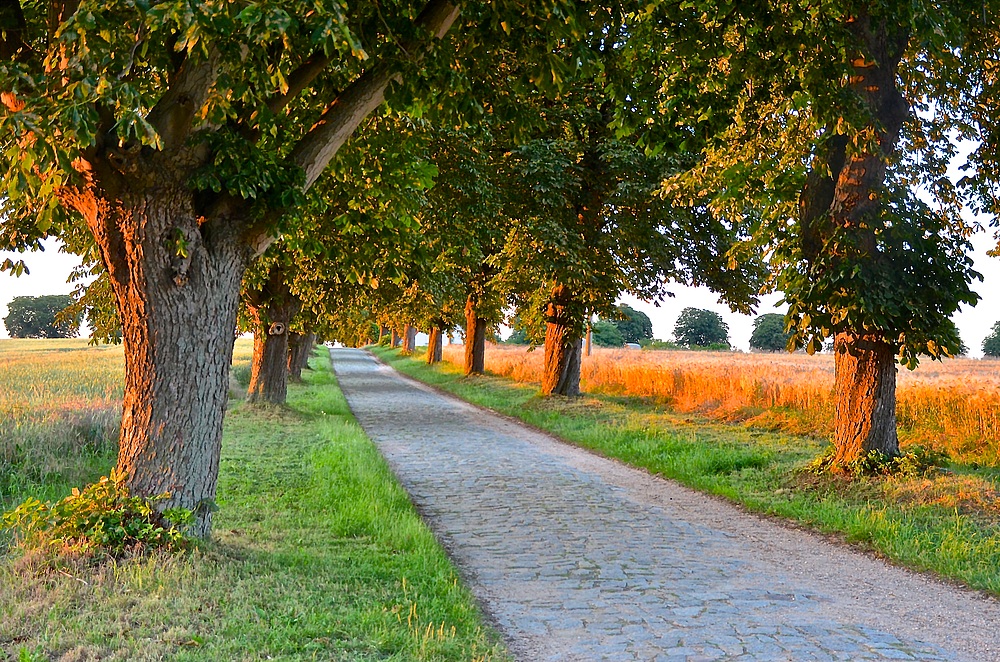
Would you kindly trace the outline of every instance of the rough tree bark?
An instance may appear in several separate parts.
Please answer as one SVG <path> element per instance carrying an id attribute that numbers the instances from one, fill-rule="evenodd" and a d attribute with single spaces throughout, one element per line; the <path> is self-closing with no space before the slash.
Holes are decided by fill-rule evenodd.
<path id="1" fill-rule="evenodd" d="M 401 354 L 411 355 L 414 352 L 415 348 L 416 335 L 417 331 L 416 327 L 410 324 L 404 325 L 404 330 L 402 336 L 402 343 Z"/>
<path id="2" fill-rule="evenodd" d="M 855 35 L 859 50 L 852 58 L 854 73 L 849 83 L 852 90 L 861 97 L 873 114 L 873 131 L 877 137 L 878 150 L 850 151 L 844 136 L 834 136 L 828 141 L 827 150 L 810 172 L 800 200 L 803 254 L 812 263 L 824 248 L 824 241 L 835 231 L 845 231 L 853 237 L 862 256 L 882 269 L 894 268 L 880 255 L 874 233 L 864 219 L 881 213 L 881 189 L 885 181 L 887 164 L 899 141 L 901 129 L 909 113 L 909 105 L 897 89 L 897 68 L 909 40 L 909 33 L 904 29 L 890 27 L 885 19 L 875 25 L 867 14 L 862 13 L 849 22 L 848 28 Z M 882 332 L 857 329 L 842 329 L 835 337 L 836 420 L 833 442 L 836 449 L 834 466 L 841 466 L 872 450 L 893 456 L 899 453 L 895 411 L 895 351 Z"/>
<path id="3" fill-rule="evenodd" d="M 836 452 L 833 462 L 834 466 L 841 466 L 873 450 L 890 455 L 898 454 L 895 389 L 897 372 L 894 347 L 885 341 L 880 334 L 854 334 L 845 332 L 837 334 L 835 340 L 835 426 Z"/>
<path id="4" fill-rule="evenodd" d="M 122 328 L 125 362 L 125 382 L 118 468 L 128 475 L 127 485 L 134 495 L 171 494 L 157 506 L 190 508 L 197 517 L 191 533 L 202 537 L 209 533 L 216 490 L 222 424 L 226 403 L 240 285 L 250 254 L 234 233 L 239 227 L 237 223 L 205 222 L 196 211 L 193 195 L 179 184 L 171 185 L 171 175 L 178 174 L 154 156 L 144 165 L 161 176 L 156 186 L 145 187 L 104 172 L 117 186 L 112 195 L 95 184 L 63 193 L 67 202 L 82 213 L 95 237 L 111 281 Z"/>
<path id="5" fill-rule="evenodd" d="M 469 294 L 465 311 L 466 323 L 464 343 L 464 371 L 466 375 L 483 374 L 485 370 L 485 340 L 488 324 L 488 320 L 479 315 L 478 303 L 474 295 Z"/>
<path id="6" fill-rule="evenodd" d="M 543 373 L 541 391 L 544 396 L 553 395 L 576 396 L 580 395 L 580 374 L 582 347 L 582 339 L 576 321 L 572 319 L 568 309 L 573 297 L 568 288 L 559 284 L 553 288 L 552 299 L 548 307 Z"/>
<path id="7" fill-rule="evenodd" d="M 278 267 L 272 267 L 262 292 L 248 294 L 247 303 L 254 326 L 254 345 L 250 380 L 246 400 L 249 404 L 284 404 L 287 396 L 289 344 L 289 327 L 292 319 L 301 308 L 301 301 L 292 294 L 287 284 L 284 271 Z"/>
<path id="8" fill-rule="evenodd" d="M 292 333 L 289 337 L 288 370 L 288 377 L 290 381 L 301 382 L 301 371 L 308 367 L 308 360 L 311 355 L 316 342 L 316 334 L 311 332 L 306 334 Z"/>
<path id="9" fill-rule="evenodd" d="M 428 344 L 427 363 L 432 364 L 442 361 L 443 345 L 443 325 L 435 323 L 430 332 Z"/>

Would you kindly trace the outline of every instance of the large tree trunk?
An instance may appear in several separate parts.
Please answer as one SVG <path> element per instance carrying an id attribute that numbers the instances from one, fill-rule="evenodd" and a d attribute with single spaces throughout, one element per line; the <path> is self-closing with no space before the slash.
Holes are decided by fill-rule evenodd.
<path id="1" fill-rule="evenodd" d="M 474 296 L 470 295 L 468 299 L 465 311 L 466 321 L 464 344 L 464 371 L 466 375 L 483 374 L 485 370 L 485 340 L 488 322 L 485 318 L 479 317 L 477 303 Z"/>
<path id="2" fill-rule="evenodd" d="M 899 451 L 895 410 L 896 365 L 893 346 L 884 341 L 880 334 L 855 334 L 843 332 L 835 336 L 835 398 L 836 406 L 834 443 L 836 450 L 833 466 L 841 466 L 871 451 L 876 451 L 888 455 L 897 455 Z"/>
<path id="3" fill-rule="evenodd" d="M 873 114 L 873 128 L 879 149 L 870 151 L 850 150 L 846 135 L 833 135 L 828 139 L 826 153 L 817 159 L 810 172 L 800 200 L 800 218 L 803 255 L 810 264 L 832 262 L 834 269 L 839 259 L 868 262 L 876 271 L 896 268 L 881 255 L 869 219 L 882 213 L 883 197 L 882 192 L 889 160 L 898 143 L 902 127 L 909 113 L 909 105 L 897 89 L 896 75 L 898 64 L 909 40 L 908 32 L 885 21 L 874 25 L 870 16 L 862 12 L 846 25 L 856 38 L 859 51 L 852 56 L 853 75 L 849 84 Z M 835 330 L 836 367 L 835 468 L 848 464 L 873 449 L 892 456 L 899 453 L 895 413 L 895 379 L 894 346 L 889 342 L 899 334 L 894 330 L 876 331 L 842 328 Z M 836 233 L 853 241 L 853 253 L 843 257 L 825 255 L 827 241 Z"/>
<path id="4" fill-rule="evenodd" d="M 272 268 L 262 293 L 254 293 L 246 298 L 254 326 L 254 348 L 251 369 L 251 377 L 246 399 L 249 404 L 267 403 L 280 405 L 286 402 L 288 378 L 289 328 L 291 321 L 301 307 L 301 302 L 291 293 L 283 270 L 277 266 Z"/>
<path id="5" fill-rule="evenodd" d="M 155 504 L 160 511 L 180 506 L 192 510 L 196 519 L 189 532 L 203 538 L 210 534 L 237 312 L 242 277 L 252 255 L 263 251 L 274 236 L 267 224 L 249 216 L 249 204 L 234 194 L 191 190 L 190 172 L 212 163 L 213 155 L 204 141 L 190 149 L 192 132 L 213 129 L 200 119 L 222 69 L 218 49 L 208 48 L 206 56 L 184 59 L 165 83 L 166 89 L 145 116 L 162 143 L 158 151 L 131 141 L 123 145 L 114 136 L 114 110 L 85 104 L 82 110 L 101 117 L 94 145 L 71 158 L 82 182 L 59 189 L 60 204 L 82 215 L 92 233 L 111 282 L 122 329 L 125 360 L 125 383 L 118 469 L 127 475 L 127 486 L 136 496 L 170 495 Z M 307 184 L 315 181 L 363 119 L 382 103 L 386 86 L 398 76 L 396 62 L 388 61 L 372 67 L 344 89 L 310 130 L 292 149 L 287 162 L 304 170 Z M 459 14 L 459 6 L 431 0 L 415 19 L 416 33 L 442 38 Z M 305 90 L 324 67 L 299 76 L 286 93 L 267 101 L 272 112 L 278 112 Z M 408 39 L 403 50 L 411 60 L 426 47 Z"/>
<path id="6" fill-rule="evenodd" d="M 441 326 L 436 325 L 431 328 L 428 342 L 427 363 L 430 364 L 439 363 L 442 359 L 443 347 L 443 330 Z"/>
<path id="7" fill-rule="evenodd" d="M 547 310 L 547 323 L 543 372 L 541 390 L 543 395 L 553 395 L 576 396 L 580 395 L 580 376 L 582 345 L 582 339 L 578 322 L 572 318 L 569 305 L 573 297 L 566 286 L 556 286 L 553 290 L 553 298 Z"/>
<path id="8" fill-rule="evenodd" d="M 415 349 L 415 345 L 417 329 L 412 325 L 408 324 L 404 326 L 404 330 L 402 336 L 402 344 L 401 353 L 408 355 L 412 354 Z"/>
<path id="9" fill-rule="evenodd" d="M 401 339 L 397 329 L 393 328 L 391 332 L 391 347 L 395 348 L 400 346 L 401 342 Z"/>
<path id="10" fill-rule="evenodd" d="M 316 339 L 316 333 L 301 334 L 297 333 L 292 333 L 289 337 L 288 370 L 288 377 L 290 381 L 301 382 L 301 371 L 308 367 L 308 360 L 312 353 Z"/>
<path id="11" fill-rule="evenodd" d="M 186 190 L 165 185 L 139 191 L 121 190 L 113 201 L 98 197 L 92 189 L 66 193 L 71 205 L 83 212 L 102 255 L 113 289 L 121 323 L 125 362 L 125 383 L 118 469 L 128 474 L 127 485 L 133 494 L 147 497 L 169 492 L 170 496 L 156 504 L 159 509 L 182 507 L 193 511 L 197 520 L 189 533 L 203 537 L 209 534 L 215 498 L 223 418 L 227 400 L 240 283 L 250 254 L 235 232 L 239 224 L 206 222 L 195 210 L 192 197 Z"/>

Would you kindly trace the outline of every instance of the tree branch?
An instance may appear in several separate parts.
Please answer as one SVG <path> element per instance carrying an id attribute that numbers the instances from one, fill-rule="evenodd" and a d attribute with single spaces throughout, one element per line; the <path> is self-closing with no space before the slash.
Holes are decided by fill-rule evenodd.
<path id="1" fill-rule="evenodd" d="M 317 51 L 312 54 L 294 71 L 287 78 L 288 89 L 285 93 L 273 95 L 265 104 L 272 113 L 277 113 L 286 107 L 290 101 L 300 94 L 331 62 L 331 58 L 321 51 Z"/>
<path id="2" fill-rule="evenodd" d="M 161 137 L 165 150 L 180 147 L 188 137 L 197 114 L 204 104 L 211 89 L 218 77 L 221 57 L 218 51 L 213 49 L 206 59 L 200 60 L 185 59 L 178 70 L 168 89 L 152 109 L 147 119 Z"/>
<path id="3" fill-rule="evenodd" d="M 306 170 L 306 187 L 311 186 L 361 122 L 384 101 L 386 88 L 391 81 L 398 78 L 396 61 L 381 62 L 363 74 L 344 90 L 328 107 L 319 120 L 291 151 L 288 160 Z M 433 38 L 440 39 L 445 35 L 459 15 L 460 7 L 447 0 L 430 0 L 415 22 L 416 26 L 431 33 Z M 415 43 L 412 47 L 404 48 L 404 52 L 415 52 L 420 50 Z"/>

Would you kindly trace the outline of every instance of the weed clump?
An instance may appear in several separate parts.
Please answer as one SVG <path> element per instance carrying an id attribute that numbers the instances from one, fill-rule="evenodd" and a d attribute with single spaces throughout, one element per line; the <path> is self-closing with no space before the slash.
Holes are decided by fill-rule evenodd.
<path id="1" fill-rule="evenodd" d="M 838 474 L 853 478 L 874 478 L 878 477 L 904 479 L 927 477 L 937 473 L 947 461 L 947 456 L 940 452 L 918 446 L 912 446 L 899 455 L 889 455 L 876 450 L 872 450 L 850 462 L 845 464 L 835 464 L 835 450 L 831 445 L 825 453 L 808 464 L 805 471 L 816 474 Z"/>
<path id="2" fill-rule="evenodd" d="M 72 494 L 55 503 L 29 498 L 12 510 L 5 513 L 0 521 L 0 529 L 11 532 L 15 544 L 28 551 L 37 551 L 50 558 L 66 555 L 120 556 L 148 549 L 183 550 L 191 544 L 185 533 L 194 520 L 191 510 L 176 508 L 156 512 L 154 502 L 169 498 L 168 492 L 149 499 L 130 495 L 125 483 L 125 472 L 114 470 L 109 475 L 81 489 L 74 488 Z"/>

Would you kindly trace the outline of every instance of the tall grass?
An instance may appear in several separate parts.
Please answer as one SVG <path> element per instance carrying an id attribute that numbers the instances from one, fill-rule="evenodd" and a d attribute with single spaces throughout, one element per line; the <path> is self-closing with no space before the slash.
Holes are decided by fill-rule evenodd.
<path id="1" fill-rule="evenodd" d="M 0 339 L 0 511 L 29 495 L 44 499 L 55 499 L 67 493 L 70 488 L 90 482 L 109 471 L 117 453 L 124 379 L 124 360 L 122 346 L 89 346 L 85 339 L 35 340 Z M 249 366 L 252 350 L 251 340 L 239 339 L 234 350 L 234 367 Z"/>
<path id="2" fill-rule="evenodd" d="M 0 508 L 5 508 L 28 493 L 41 498 L 54 498 L 64 493 L 68 487 L 91 481 L 107 470 L 116 453 L 122 393 L 122 353 L 120 347 L 88 347 L 85 340 L 0 340 Z"/>
<path id="3" fill-rule="evenodd" d="M 779 354 L 748 354 L 721 352 L 643 351 L 596 348 L 583 362 L 580 381 L 585 391 L 652 398 L 680 413 L 695 413 L 730 422 L 742 422 L 750 426 L 825 437 L 832 433 L 834 408 L 834 361 L 832 355 Z M 952 359 L 941 362 L 926 361 L 915 371 L 901 369 L 898 374 L 897 414 L 903 444 L 917 443 L 946 453 L 958 461 L 1000 467 L 1000 361 Z M 520 347 L 490 346 L 486 353 L 486 369 L 492 373 L 530 384 L 540 382 L 543 352 Z M 462 346 L 445 346 L 444 359 L 460 365 L 463 360 Z"/>

